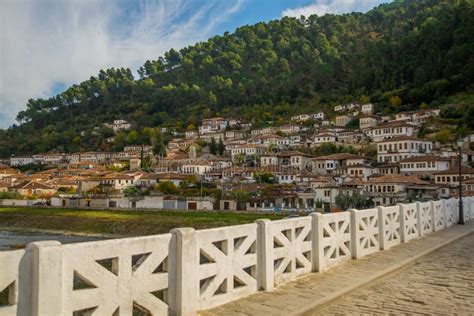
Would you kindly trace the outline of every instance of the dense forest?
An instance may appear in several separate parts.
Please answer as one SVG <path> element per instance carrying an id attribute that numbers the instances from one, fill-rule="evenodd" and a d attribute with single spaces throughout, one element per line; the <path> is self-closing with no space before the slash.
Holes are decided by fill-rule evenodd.
<path id="1" fill-rule="evenodd" d="M 99 74 L 48 99 L 29 99 L 25 110 L 17 115 L 18 124 L 6 130 L 0 130 L 0 156 L 50 151 L 117 150 L 127 142 L 148 142 L 147 133 L 142 133 L 142 129 L 166 126 L 182 130 L 196 127 L 200 119 L 216 115 L 228 117 L 235 116 L 261 125 L 270 120 L 282 121 L 292 114 L 310 111 L 324 110 L 337 103 L 363 99 L 378 104 L 385 112 L 415 109 L 420 106 L 439 107 L 447 97 L 460 92 L 472 93 L 474 80 L 474 0 L 443 1 L 439 0 L 404 0 L 382 5 L 366 13 L 288 18 L 238 28 L 234 33 L 227 33 L 179 50 L 171 49 L 158 59 L 145 62 L 135 76 L 129 68 L 100 70 Z M 114 134 L 102 124 L 114 119 L 127 119 L 134 125 L 135 135 L 119 133 L 113 143 L 105 142 Z M 461 117 L 472 112 L 472 104 L 467 104 L 471 112 L 461 109 Z M 394 106 L 389 100 L 395 96 L 401 101 Z M 471 119 L 465 119 L 466 124 L 472 124 Z"/>

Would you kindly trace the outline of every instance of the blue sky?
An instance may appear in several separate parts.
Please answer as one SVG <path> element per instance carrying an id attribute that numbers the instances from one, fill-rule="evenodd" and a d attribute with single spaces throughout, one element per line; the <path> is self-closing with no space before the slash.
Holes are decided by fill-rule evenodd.
<path id="1" fill-rule="evenodd" d="M 228 31 L 232 32 L 239 26 L 289 16 L 335 13 L 342 13 L 355 11 L 364 12 L 387 0 L 168 0 L 0 0 L 0 128 L 5 128 L 13 124 L 17 113 L 25 108 L 28 98 L 46 98 L 62 91 L 73 83 L 78 83 L 98 73 L 101 68 L 116 67 L 129 67 L 135 70 L 148 59 L 155 59 L 171 48 L 180 48 Z"/>

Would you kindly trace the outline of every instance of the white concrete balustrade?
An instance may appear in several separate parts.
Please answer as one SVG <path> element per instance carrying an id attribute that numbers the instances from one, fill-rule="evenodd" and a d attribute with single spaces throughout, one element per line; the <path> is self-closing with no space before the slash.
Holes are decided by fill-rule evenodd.
<path id="1" fill-rule="evenodd" d="M 311 214 L 312 218 L 312 235 L 314 236 L 313 243 L 313 271 L 321 272 L 328 268 L 350 259 L 352 255 L 351 248 L 351 218 L 349 212 L 344 212 L 340 213 L 324 214 L 318 213 Z"/>
<path id="2" fill-rule="evenodd" d="M 434 231 L 438 231 L 445 228 L 446 226 L 445 213 L 444 202 L 441 200 L 437 201 L 431 201 L 432 205 L 434 217 Z"/>
<path id="3" fill-rule="evenodd" d="M 458 199 L 415 203 L 329 214 L 314 213 L 309 216 L 272 221 L 259 220 L 251 224 L 195 231 L 191 228 L 174 229 L 168 234 L 63 245 L 54 241 L 37 242 L 27 245 L 26 249 L 0 252 L 0 290 L 7 292 L 8 301 L 6 306 L 0 306 L 0 315 L 132 315 L 137 311 L 150 315 L 195 315 L 197 311 L 215 307 L 260 291 L 270 290 L 280 284 L 312 272 L 319 272 L 350 259 L 355 259 L 396 246 L 455 224 L 458 216 Z M 474 198 L 463 198 L 465 221 L 474 218 Z"/>
<path id="4" fill-rule="evenodd" d="M 401 215 L 400 214 L 401 222 L 401 230 L 402 242 L 407 242 L 417 238 L 422 235 L 420 235 L 419 229 L 421 225 L 421 221 L 420 210 L 418 209 L 419 205 L 418 203 L 411 203 L 409 204 L 404 204 L 400 205 Z"/>
<path id="5" fill-rule="evenodd" d="M 352 256 L 355 259 L 368 255 L 380 250 L 379 233 L 380 235 L 379 218 L 378 209 L 372 208 L 373 209 L 359 210 L 350 210 L 351 216 L 351 234 Z"/>
<path id="6" fill-rule="evenodd" d="M 199 284 L 198 309 L 202 309 L 211 308 L 253 293 L 257 291 L 257 224 L 242 225 L 197 231 L 198 266 L 197 272 Z"/>
<path id="7" fill-rule="evenodd" d="M 421 236 L 426 235 L 434 231 L 434 210 L 432 204 L 432 202 L 422 202 L 424 203 L 419 203 L 420 217 L 420 234 Z"/>
<path id="8" fill-rule="evenodd" d="M 400 206 L 396 206 L 382 207 L 378 207 L 379 224 L 380 230 L 379 234 L 380 238 L 379 241 L 381 250 L 386 250 L 392 247 L 401 243 L 401 234 L 400 211 Z"/>
<path id="9" fill-rule="evenodd" d="M 7 289 L 8 293 L 8 305 L 0 308 L 0 315 L 17 315 L 18 291 L 20 268 L 20 262 L 25 252 L 24 250 L 15 250 L 1 253 L 0 258 L 0 290 Z"/>
<path id="10" fill-rule="evenodd" d="M 268 222 L 266 234 L 268 234 L 268 240 L 270 244 L 268 249 L 270 250 L 267 255 L 266 262 L 269 266 L 270 278 L 274 278 L 272 287 L 295 278 L 300 275 L 311 272 L 312 268 L 311 257 L 311 219 L 308 215 L 307 217 L 295 218 Z"/>
<path id="11" fill-rule="evenodd" d="M 446 227 L 449 227 L 453 225 L 457 222 L 457 218 L 456 213 L 457 213 L 456 209 L 458 204 L 456 200 L 457 199 L 451 198 L 453 199 L 444 200 L 444 207 L 446 223 Z"/>

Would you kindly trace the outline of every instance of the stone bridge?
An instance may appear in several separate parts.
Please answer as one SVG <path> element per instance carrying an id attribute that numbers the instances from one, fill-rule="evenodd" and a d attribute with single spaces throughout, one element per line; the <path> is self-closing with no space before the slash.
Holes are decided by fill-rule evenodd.
<path id="1" fill-rule="evenodd" d="M 439 248 L 474 231 L 474 224 L 451 227 L 458 222 L 458 199 L 450 199 L 328 214 L 313 213 L 308 216 L 275 221 L 261 220 L 249 224 L 196 231 L 190 228 L 175 229 L 168 234 L 63 245 L 51 241 L 30 243 L 24 250 L 0 252 L 0 289 L 8 294 L 8 304 L 0 307 L 0 315 L 194 315 L 198 313 L 206 315 L 308 314 L 324 312 L 344 314 L 354 312 L 354 306 L 358 306 L 361 313 L 382 312 L 383 303 L 364 306 L 365 298 L 374 294 L 367 286 Z M 474 198 L 463 198 L 465 222 L 474 219 Z M 457 293 L 453 300 L 466 293 L 472 305 L 472 288 L 466 287 L 465 292 Z M 375 291 L 375 298 L 385 303 L 385 292 Z M 405 295 L 414 302 L 418 294 L 414 290 Z M 410 291 L 409 286 L 397 284 L 399 292 Z M 367 290 L 358 296 L 353 290 L 362 286 Z M 471 276 L 464 274 L 465 281 L 472 286 Z M 390 288 L 394 280 L 388 277 L 386 288 Z M 336 299 L 341 300 L 337 306 L 331 305 Z M 403 313 L 403 307 L 393 310 Z"/>

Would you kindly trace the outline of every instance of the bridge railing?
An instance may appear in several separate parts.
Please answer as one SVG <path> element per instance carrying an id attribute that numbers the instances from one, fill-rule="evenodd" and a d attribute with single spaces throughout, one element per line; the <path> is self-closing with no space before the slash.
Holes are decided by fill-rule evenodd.
<path id="1" fill-rule="evenodd" d="M 380 230 L 380 250 L 386 250 L 401 243 L 401 216 L 400 207 L 398 204 L 397 206 L 379 207 L 378 211 Z"/>
<path id="2" fill-rule="evenodd" d="M 250 224 L 195 231 L 191 228 L 177 228 L 167 234 L 63 245 L 55 241 L 36 242 L 27 245 L 26 249 L 0 252 L 0 315 L 132 315 L 138 312 L 142 315 L 195 315 L 198 310 L 209 309 L 258 292 L 272 289 L 280 284 L 312 272 L 321 272 L 352 258 L 356 259 L 404 243 L 450 226 L 457 222 L 458 199 L 442 200 L 328 214 L 314 213 L 309 216 L 272 221 L 260 220 Z M 463 199 L 465 220 L 474 219 L 474 197 Z"/>

